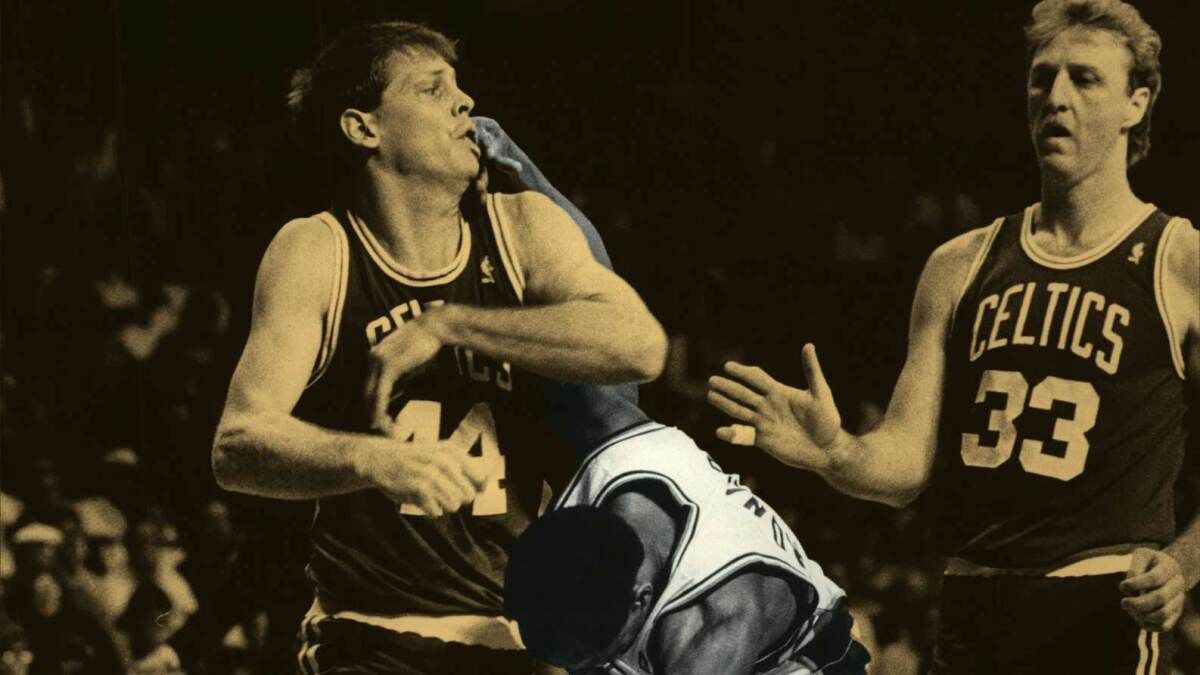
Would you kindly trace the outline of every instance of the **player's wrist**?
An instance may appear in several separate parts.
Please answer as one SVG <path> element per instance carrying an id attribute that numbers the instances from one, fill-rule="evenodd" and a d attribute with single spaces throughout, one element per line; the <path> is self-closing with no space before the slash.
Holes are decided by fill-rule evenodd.
<path id="1" fill-rule="evenodd" d="M 1174 559 L 1179 565 L 1187 591 L 1193 589 L 1200 580 L 1200 546 L 1186 543 L 1177 540 L 1163 549 L 1163 553 Z"/>
<path id="2" fill-rule="evenodd" d="M 459 307 L 452 305 L 444 305 L 427 309 L 417 320 L 417 325 L 429 335 L 436 339 L 443 346 L 453 346 L 459 344 L 456 340 L 456 330 L 457 322 L 461 314 Z"/>
<path id="3" fill-rule="evenodd" d="M 379 464 L 379 458 L 382 452 L 388 451 L 381 439 L 369 436 L 364 436 L 351 446 L 349 457 L 350 469 L 361 484 L 365 486 L 375 486 L 376 468 Z"/>

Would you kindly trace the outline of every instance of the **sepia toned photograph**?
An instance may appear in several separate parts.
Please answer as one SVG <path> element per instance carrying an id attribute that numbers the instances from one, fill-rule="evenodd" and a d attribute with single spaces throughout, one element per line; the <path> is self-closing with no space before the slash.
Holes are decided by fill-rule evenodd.
<path id="1" fill-rule="evenodd" d="M 761 0 L 314 0 L 0 1 L 0 675 L 1125 675 L 1200 675 L 1200 133 L 1200 5 L 1186 0 Z"/>

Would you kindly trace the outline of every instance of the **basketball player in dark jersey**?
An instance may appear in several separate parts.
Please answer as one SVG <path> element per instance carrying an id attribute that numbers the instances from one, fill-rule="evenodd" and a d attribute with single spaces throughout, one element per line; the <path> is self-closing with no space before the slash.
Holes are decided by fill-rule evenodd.
<path id="1" fill-rule="evenodd" d="M 784 462 L 810 469 L 847 494 L 902 507 L 927 488 L 936 510 L 935 535 L 949 558 L 943 589 L 933 673 L 1155 673 L 1171 671 L 1167 634 L 1181 614 L 1185 592 L 1200 580 L 1200 521 L 1174 523 L 1173 491 L 1185 450 L 1185 393 L 1200 383 L 1200 236 L 1192 225 L 1140 200 L 1130 189 L 1126 169 L 1147 154 L 1150 113 L 1160 88 L 1159 37 L 1132 6 L 1113 0 L 1047 0 L 1035 6 L 1029 27 L 1028 122 L 1041 169 L 1042 201 L 987 227 L 963 234 L 935 250 L 922 273 L 914 302 L 907 358 L 882 426 L 858 438 L 845 433 L 811 344 L 802 349 L 809 389 L 788 388 L 757 368 L 734 364 L 710 382 L 709 400 L 738 422 L 717 431 L 724 440 L 760 446 Z"/>
<path id="2" fill-rule="evenodd" d="M 535 451 L 554 447 L 542 402 L 543 376 L 572 381 L 622 382 L 656 377 L 665 358 L 665 337 L 634 291 L 595 259 L 571 217 L 539 193 L 480 192 L 480 152 L 469 113 L 474 103 L 455 83 L 453 44 L 424 26 L 394 22 L 354 28 L 331 43 L 297 82 L 289 102 L 338 153 L 347 179 L 335 209 L 285 224 L 264 255 L 257 281 L 251 331 L 233 382 L 214 446 L 214 472 L 223 488 L 282 499 L 317 499 L 308 572 L 317 596 L 302 629 L 301 671 L 528 673 L 531 667 L 510 624 L 502 618 L 501 593 L 506 548 L 538 512 L 544 475 Z M 364 401 L 365 384 L 381 363 L 398 382 L 377 410 Z"/>

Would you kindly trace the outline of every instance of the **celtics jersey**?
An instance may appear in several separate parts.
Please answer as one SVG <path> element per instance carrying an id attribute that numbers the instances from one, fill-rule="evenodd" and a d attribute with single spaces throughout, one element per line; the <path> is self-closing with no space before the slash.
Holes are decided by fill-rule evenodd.
<path id="1" fill-rule="evenodd" d="M 991 224 L 956 309 L 948 339 L 940 437 L 931 489 L 936 512 L 935 531 L 944 552 L 983 565 L 1005 568 L 1035 568 L 1066 562 L 1085 554 L 1124 550 L 1137 543 L 1164 544 L 1174 538 L 1173 487 L 1182 462 L 1185 441 L 1183 357 L 1163 308 L 1164 243 L 1172 229 L 1189 225 L 1150 206 L 1090 252 L 1067 259 L 1039 251 L 1031 233 L 1035 206 Z"/>
<path id="2" fill-rule="evenodd" d="M 395 421 L 392 433 L 399 442 L 449 440 L 487 469 L 491 481 L 471 504 L 454 514 L 431 518 L 413 504 L 398 505 L 375 489 L 319 499 L 314 517 L 308 574 L 325 611 L 351 610 L 377 614 L 500 614 L 506 548 L 537 514 L 544 480 L 535 453 L 554 452 L 554 443 L 544 432 L 540 379 L 465 348 L 444 348 L 429 367 L 400 382 L 389 410 Z M 398 327 L 433 307 L 448 303 L 488 307 L 512 307 L 523 303 L 523 276 L 513 250 L 508 213 L 511 195 L 495 194 L 471 205 L 465 198 L 457 254 L 446 268 L 420 274 L 396 264 L 366 225 L 353 212 L 322 213 L 314 216 L 328 227 L 338 242 L 333 290 L 321 348 L 313 378 L 294 411 L 297 416 L 328 429 L 367 433 L 371 422 L 364 396 L 369 350 Z"/>
<path id="3" fill-rule="evenodd" d="M 809 558 L 793 533 L 772 508 L 739 483 L 739 476 L 726 473 L 681 430 L 648 423 L 622 433 L 588 456 L 553 508 L 581 505 L 598 506 L 621 488 L 635 482 L 651 480 L 665 487 L 687 514 L 671 559 L 669 577 L 635 642 L 637 664 L 623 663 L 623 672 L 652 673 L 652 660 L 647 651 L 653 631 L 663 616 L 697 601 L 735 576 L 751 569 L 766 569 L 791 582 L 796 594 L 797 617 L 784 639 L 759 660 L 755 672 L 764 672 L 786 662 L 805 663 L 801 652 L 825 625 L 845 592 L 825 576 L 819 564 Z"/>

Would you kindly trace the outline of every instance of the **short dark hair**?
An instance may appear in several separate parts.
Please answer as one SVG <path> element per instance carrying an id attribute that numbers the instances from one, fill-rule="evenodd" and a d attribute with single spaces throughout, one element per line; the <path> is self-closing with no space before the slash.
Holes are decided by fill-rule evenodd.
<path id="1" fill-rule="evenodd" d="M 389 21 L 354 25 L 340 34 L 320 52 L 311 66 L 294 72 L 287 98 L 287 106 L 293 121 L 302 137 L 318 151 L 328 153 L 342 160 L 350 161 L 360 156 L 342 135 L 339 125 L 340 114 L 349 107 L 370 111 L 379 105 L 382 93 L 388 84 L 388 67 L 390 59 L 394 54 L 426 53 L 438 56 L 452 64 L 458 59 L 455 43 L 441 33 L 422 24 L 399 21 Z"/>
<path id="2" fill-rule="evenodd" d="M 1075 26 L 1107 30 L 1130 50 L 1129 92 L 1141 87 L 1147 87 L 1150 93 L 1146 111 L 1141 121 L 1129 131 L 1127 166 L 1131 166 L 1147 156 L 1150 148 L 1150 129 L 1152 110 L 1162 88 L 1162 72 L 1159 57 L 1162 47 L 1161 37 L 1142 17 L 1136 8 L 1121 0 L 1043 0 L 1033 8 L 1030 22 L 1024 29 L 1030 58 L 1061 32 Z"/>
<path id="3" fill-rule="evenodd" d="M 633 528 L 618 516 L 594 506 L 575 506 L 549 512 L 531 524 L 512 546 L 505 576 L 504 615 L 518 623 L 523 641 L 531 654 L 540 658 L 553 652 L 555 637 L 566 634 L 579 643 L 600 649 L 611 643 L 620 631 L 628 615 L 637 573 L 645 555 L 642 544 Z"/>

